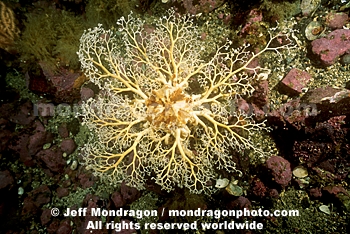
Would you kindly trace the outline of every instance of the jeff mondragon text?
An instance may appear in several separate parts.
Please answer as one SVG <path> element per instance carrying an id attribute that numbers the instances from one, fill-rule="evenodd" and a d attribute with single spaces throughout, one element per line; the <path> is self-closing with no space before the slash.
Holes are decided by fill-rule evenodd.
<path id="1" fill-rule="evenodd" d="M 282 216 L 299 216 L 299 210 L 276 210 L 272 212 L 268 210 L 264 210 L 260 209 L 256 210 L 249 210 L 245 208 L 242 210 L 204 210 L 199 208 L 195 210 L 170 210 L 166 213 L 171 217 L 212 217 L 216 219 L 220 219 L 222 217 L 231 217 L 237 219 L 241 217 L 266 217 L 273 216 L 277 217 Z M 76 216 L 93 216 L 102 217 L 100 216 L 109 217 L 121 217 L 125 216 L 136 217 L 137 219 L 141 219 L 144 217 L 159 217 L 164 215 L 164 210 L 160 213 L 156 210 L 129 210 L 121 208 L 119 209 L 110 210 L 98 208 L 91 208 L 89 211 L 89 215 L 87 208 L 71 209 L 67 208 L 66 212 L 62 215 L 67 216 L 75 217 Z"/>

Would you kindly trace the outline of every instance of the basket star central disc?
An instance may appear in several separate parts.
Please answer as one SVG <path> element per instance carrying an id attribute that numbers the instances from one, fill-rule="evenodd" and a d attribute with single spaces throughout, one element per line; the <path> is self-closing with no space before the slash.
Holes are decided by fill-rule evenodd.
<path id="1" fill-rule="evenodd" d="M 180 134 L 182 139 L 187 138 L 190 133 L 190 128 L 186 125 L 191 124 L 196 124 L 196 119 L 193 114 L 195 102 L 199 95 L 194 95 L 192 96 L 184 92 L 182 87 L 178 86 L 165 85 L 161 88 L 157 90 L 153 90 L 148 100 L 146 100 L 147 112 L 147 119 L 152 126 L 172 135 L 175 136 L 177 130 L 180 130 Z"/>

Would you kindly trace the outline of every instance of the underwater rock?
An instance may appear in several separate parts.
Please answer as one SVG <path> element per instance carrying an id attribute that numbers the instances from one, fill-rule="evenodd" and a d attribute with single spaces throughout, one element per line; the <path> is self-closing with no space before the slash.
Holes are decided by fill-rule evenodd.
<path id="1" fill-rule="evenodd" d="M 245 197 L 241 196 L 236 199 L 232 201 L 228 204 L 228 209 L 244 210 L 243 209 L 245 208 L 249 210 L 251 207 L 251 203 L 249 199 Z"/>
<path id="2" fill-rule="evenodd" d="M 62 172 L 64 167 L 66 166 L 66 162 L 63 158 L 62 156 L 63 154 L 62 150 L 58 147 L 55 146 L 48 149 L 45 149 L 40 151 L 36 154 L 37 158 L 41 159 L 44 163 L 45 166 L 51 170 L 49 171 L 56 172 Z"/>
<path id="3" fill-rule="evenodd" d="M 128 204 L 129 204 L 137 200 L 141 195 L 141 194 L 137 189 L 133 187 L 127 186 L 125 182 L 123 181 L 121 185 L 121 191 L 120 191 L 123 198 L 126 202 Z"/>
<path id="4" fill-rule="evenodd" d="M 51 192 L 48 186 L 46 185 L 41 185 L 41 186 L 35 189 L 28 193 L 28 196 L 25 198 L 23 202 L 22 215 L 32 215 L 37 213 L 41 210 L 40 207 L 41 207 L 45 204 L 49 203 L 51 200 Z"/>
<path id="5" fill-rule="evenodd" d="M 300 7 L 302 11 L 302 15 L 307 16 L 312 15 L 310 14 L 314 13 L 321 3 L 321 0 L 302 0 L 300 6 Z"/>
<path id="6" fill-rule="evenodd" d="M 82 187 L 83 188 L 85 189 L 93 186 L 94 184 L 94 180 L 92 175 L 90 174 L 83 173 L 79 174 L 78 178 L 80 183 Z"/>
<path id="7" fill-rule="evenodd" d="M 56 234 L 68 234 L 72 233 L 72 228 L 70 224 L 71 221 L 69 219 L 65 219 L 65 220 L 61 222 L 56 232 Z"/>
<path id="8" fill-rule="evenodd" d="M 350 42 L 349 44 L 350 36 L 350 30 L 346 29 L 338 29 L 334 31 L 327 35 L 327 37 L 314 40 L 311 44 L 312 46 L 312 52 L 319 57 L 320 61 L 326 66 L 329 66 L 335 63 L 341 55 L 345 54 L 350 52 Z"/>
<path id="9" fill-rule="evenodd" d="M 276 183 L 277 183 L 283 187 L 285 187 L 288 185 L 292 178 L 292 173 L 289 161 L 279 156 L 271 156 L 266 162 L 267 168 L 271 170 L 271 172 Z"/>
<path id="10" fill-rule="evenodd" d="M 44 225 L 48 224 L 51 220 L 52 215 L 51 214 L 51 209 L 45 208 L 47 209 L 44 209 L 40 217 L 41 225 Z"/>
<path id="11" fill-rule="evenodd" d="M 58 187 L 56 190 L 57 194 L 57 197 L 60 198 L 64 197 L 68 195 L 69 195 L 69 189 L 67 188 L 62 187 Z"/>
<path id="12" fill-rule="evenodd" d="M 6 170 L 2 171 L 0 171 L 0 189 L 4 189 L 4 188 L 12 186 L 13 182 L 14 184 L 14 179 L 11 174 L 10 171 Z"/>
<path id="13" fill-rule="evenodd" d="M 118 208 L 123 207 L 126 203 L 122 196 L 120 192 L 117 191 L 113 193 L 111 197 L 112 200 L 116 208 Z"/>
<path id="14" fill-rule="evenodd" d="M 320 198 L 322 196 L 322 192 L 320 188 L 311 188 L 309 191 L 310 196 L 313 198 Z"/>
<path id="15" fill-rule="evenodd" d="M 311 76 L 308 72 L 300 70 L 296 68 L 294 68 L 289 71 L 289 73 L 282 79 L 281 83 L 283 86 L 285 92 L 291 95 L 297 95 L 301 93 L 302 93 L 302 91 L 306 86 L 308 84 L 312 77 Z"/>
<path id="16" fill-rule="evenodd" d="M 66 139 L 62 141 L 60 146 L 62 151 L 68 155 L 72 154 L 75 150 L 77 146 L 74 140 L 72 139 Z"/>
<path id="17" fill-rule="evenodd" d="M 346 13 L 340 12 L 338 13 L 334 12 L 330 12 L 326 17 L 326 25 L 331 28 L 334 29 L 342 29 L 345 24 L 346 24 L 348 20 L 348 16 Z"/>

